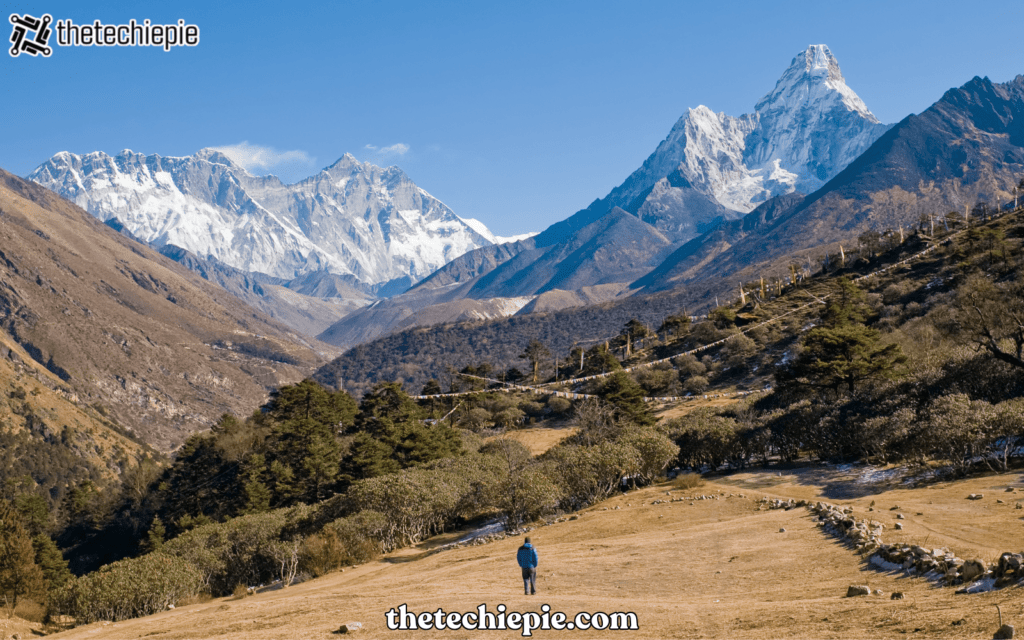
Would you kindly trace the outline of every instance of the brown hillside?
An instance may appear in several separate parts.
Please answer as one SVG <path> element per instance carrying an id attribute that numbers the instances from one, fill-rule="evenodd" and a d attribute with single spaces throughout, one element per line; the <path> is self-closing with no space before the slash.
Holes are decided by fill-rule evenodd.
<path id="1" fill-rule="evenodd" d="M 82 405 L 102 406 L 109 416 L 163 450 L 175 447 L 190 433 L 207 426 L 223 412 L 247 413 L 265 399 L 270 388 L 306 377 L 320 360 L 312 345 L 176 263 L 110 229 L 85 212 L 43 188 L 0 170 L 0 324 L 5 335 L 60 380 Z"/>
<path id="2" fill-rule="evenodd" d="M 484 602 L 492 611 L 502 603 L 511 611 L 539 611 L 542 604 L 565 613 L 633 611 L 639 616 L 638 632 L 535 631 L 536 638 L 702 638 L 942 638 L 991 637 L 997 626 L 994 604 L 1001 604 L 1005 623 L 1024 624 L 1021 586 L 966 597 L 919 578 L 869 569 L 853 550 L 820 531 L 806 509 L 759 510 L 761 496 L 825 499 L 854 507 L 858 517 L 873 517 L 888 525 L 884 539 L 945 546 L 964 558 L 976 554 L 990 562 L 1002 551 L 1020 549 L 1022 524 L 1014 503 L 1022 498 L 1020 474 L 986 477 L 916 489 L 866 482 L 864 474 L 840 468 L 782 472 L 746 472 L 695 489 L 673 490 L 667 484 L 625 494 L 590 509 L 578 518 L 536 529 L 531 534 L 540 554 L 538 596 L 523 597 L 514 555 L 521 538 L 446 550 L 439 547 L 460 537 L 459 533 L 443 536 L 370 563 L 303 584 L 242 599 L 220 599 L 120 623 L 97 623 L 54 636 L 68 639 L 331 638 L 341 624 L 355 620 L 365 624 L 357 638 L 520 638 L 520 632 L 388 631 L 385 612 L 404 603 L 413 611 L 471 611 Z M 865 584 L 885 594 L 854 598 L 844 597 L 850 584 Z M 897 504 L 907 516 L 905 531 L 893 531 Z M 857 497 L 836 498 L 835 490 L 855 488 Z M 672 497 L 718 496 L 714 499 L 668 502 Z M 969 493 L 985 493 L 982 501 L 964 500 Z M 901 601 L 889 599 L 896 590 L 906 595 Z M 873 499 L 877 512 L 866 512 Z"/>

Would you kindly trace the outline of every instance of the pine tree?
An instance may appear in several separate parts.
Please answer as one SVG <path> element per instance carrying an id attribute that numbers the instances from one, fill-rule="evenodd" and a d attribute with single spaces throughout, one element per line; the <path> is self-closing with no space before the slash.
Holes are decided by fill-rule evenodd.
<path id="1" fill-rule="evenodd" d="M 32 543 L 35 554 L 35 562 L 41 569 L 47 585 L 51 592 L 63 586 L 72 576 L 68 568 L 68 564 L 60 550 L 51 538 L 43 534 L 39 534 L 32 538 Z"/>
<path id="2" fill-rule="evenodd" d="M 262 480 L 266 467 L 265 456 L 261 454 L 253 454 L 247 459 L 243 469 L 245 504 L 243 508 L 243 513 L 261 513 L 269 510 L 272 496 L 270 490 Z"/>
<path id="3" fill-rule="evenodd" d="M 891 377 L 906 360 L 898 344 L 881 345 L 879 332 L 865 324 L 871 314 L 863 292 L 847 278 L 840 278 L 821 317 L 821 323 L 806 335 L 800 356 L 777 376 L 781 385 L 795 385 L 838 392 L 845 388 L 852 395 L 865 381 Z"/>
<path id="4" fill-rule="evenodd" d="M 164 543 L 166 536 L 166 529 L 161 519 L 156 515 L 141 545 L 143 553 L 153 553 L 160 550 Z"/>
<path id="5" fill-rule="evenodd" d="M 6 501 L 0 504 L 0 599 L 9 612 L 13 612 L 17 605 L 19 598 L 25 596 L 40 602 L 44 602 L 46 587 L 43 572 L 35 562 L 35 551 L 31 538 L 21 523 L 19 514 Z"/>
<path id="6" fill-rule="evenodd" d="M 616 418 L 620 420 L 628 420 L 640 425 L 650 425 L 656 422 L 643 399 L 644 395 L 642 388 L 625 371 L 618 371 L 608 377 L 602 390 L 603 399 L 614 407 Z"/>
<path id="7" fill-rule="evenodd" d="M 525 359 L 529 361 L 531 365 L 533 374 L 533 383 L 536 384 L 538 380 L 539 367 L 540 362 L 550 357 L 551 353 L 545 345 L 536 339 L 531 339 L 524 351 L 519 356 L 520 359 Z"/>

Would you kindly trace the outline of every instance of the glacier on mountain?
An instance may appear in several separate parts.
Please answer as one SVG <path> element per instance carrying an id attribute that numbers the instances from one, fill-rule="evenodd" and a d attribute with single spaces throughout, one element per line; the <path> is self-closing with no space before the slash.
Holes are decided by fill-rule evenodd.
<path id="1" fill-rule="evenodd" d="M 314 270 L 355 277 L 370 286 L 404 278 L 416 282 L 466 251 L 507 240 L 494 235 L 480 221 L 459 218 L 444 204 L 416 185 L 397 167 L 383 168 L 360 162 L 347 153 L 330 167 L 291 186 L 272 176 L 253 176 L 221 152 L 206 148 L 189 157 L 146 156 L 126 149 L 113 157 L 99 151 L 80 156 L 66 152 L 58 153 L 31 173 L 28 178 L 62 195 L 104 221 L 117 217 L 133 235 L 156 246 L 174 245 L 242 270 L 289 279 Z"/>

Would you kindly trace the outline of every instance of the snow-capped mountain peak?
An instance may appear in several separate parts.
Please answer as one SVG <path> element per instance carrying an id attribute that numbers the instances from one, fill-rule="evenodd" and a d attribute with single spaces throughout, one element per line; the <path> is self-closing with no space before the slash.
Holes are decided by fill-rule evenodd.
<path id="1" fill-rule="evenodd" d="M 847 86 L 835 57 L 826 45 L 811 45 L 793 59 L 772 90 L 757 103 L 753 113 L 737 117 L 715 112 L 704 104 L 686 111 L 648 160 L 618 190 L 616 204 L 624 206 L 647 193 L 661 180 L 676 173 L 694 190 L 739 215 L 748 212 L 771 197 L 795 191 L 811 193 L 844 168 L 886 130 L 852 89 Z M 662 188 L 657 197 L 665 200 Z"/>
<path id="2" fill-rule="evenodd" d="M 758 122 L 748 139 L 744 154 L 745 164 L 753 170 L 773 168 L 784 170 L 793 176 L 792 187 L 802 192 L 811 193 L 844 168 L 886 130 L 856 93 L 847 86 L 835 57 L 825 44 L 810 46 L 795 57 L 774 88 L 757 103 L 755 110 Z"/>
<path id="3" fill-rule="evenodd" d="M 296 184 L 286 185 L 274 176 L 253 176 L 219 150 L 207 148 L 187 157 L 144 156 L 126 149 L 113 157 L 99 151 L 80 156 L 67 152 L 58 153 L 31 173 L 28 177 L 67 198 L 101 219 L 117 218 L 136 236 L 157 246 L 172 244 L 236 268 L 289 279 L 306 272 L 323 270 L 340 275 L 351 274 L 371 285 L 402 279 L 415 282 L 467 251 L 494 243 L 493 236 L 481 223 L 470 225 L 454 214 L 448 207 L 412 182 L 398 167 L 381 168 L 346 154 L 324 170 Z"/>

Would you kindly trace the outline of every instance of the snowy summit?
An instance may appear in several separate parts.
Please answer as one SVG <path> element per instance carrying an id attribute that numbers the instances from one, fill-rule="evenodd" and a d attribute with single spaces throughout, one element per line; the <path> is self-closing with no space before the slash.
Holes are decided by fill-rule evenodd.
<path id="1" fill-rule="evenodd" d="M 453 259 L 472 249 L 508 240 L 494 235 L 480 221 L 459 218 L 444 204 L 416 185 L 397 167 L 382 168 L 347 155 L 308 179 L 287 186 L 274 176 L 255 177 L 220 151 L 205 149 L 186 157 L 146 156 L 126 150 L 113 157 L 99 151 L 80 156 L 66 152 L 56 154 L 27 177 L 69 199 L 104 221 L 117 217 L 132 234 L 159 247 L 174 245 L 245 271 L 258 272 L 287 279 L 312 271 L 351 274 L 369 286 L 396 280 L 418 281 Z"/>
<path id="2" fill-rule="evenodd" d="M 732 211 L 746 213 L 771 197 L 795 191 L 812 193 L 837 174 L 887 130 L 845 82 L 836 59 L 827 46 L 820 44 L 810 46 L 795 57 L 772 90 L 757 103 L 753 113 L 735 117 L 715 112 L 703 105 L 688 110 L 677 122 L 667 137 L 627 183 L 627 191 L 619 196 L 624 202 L 642 195 L 665 177 L 678 171 L 690 187 Z"/>

